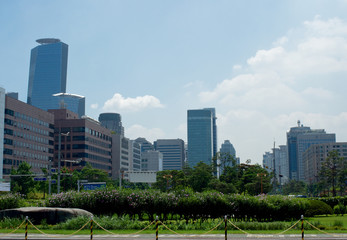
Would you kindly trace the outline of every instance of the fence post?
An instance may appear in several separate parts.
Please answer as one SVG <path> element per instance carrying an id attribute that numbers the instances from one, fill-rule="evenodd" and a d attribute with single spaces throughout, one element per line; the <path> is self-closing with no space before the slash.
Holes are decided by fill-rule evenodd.
<path id="1" fill-rule="evenodd" d="M 225 215 L 225 220 L 224 218 L 225 224 L 225 240 L 227 240 L 227 215 Z"/>
<path id="2" fill-rule="evenodd" d="M 304 217 L 305 216 L 301 215 L 301 226 L 302 236 L 302 240 L 304 240 Z"/>
<path id="3" fill-rule="evenodd" d="M 156 216 L 156 240 L 158 240 L 158 236 L 159 226 L 158 216 Z"/>
<path id="4" fill-rule="evenodd" d="M 27 240 L 28 230 L 28 216 L 26 216 L 26 220 L 25 231 L 25 240 Z"/>
<path id="5" fill-rule="evenodd" d="M 93 216 L 91 216 L 90 227 L 90 239 L 93 240 Z"/>

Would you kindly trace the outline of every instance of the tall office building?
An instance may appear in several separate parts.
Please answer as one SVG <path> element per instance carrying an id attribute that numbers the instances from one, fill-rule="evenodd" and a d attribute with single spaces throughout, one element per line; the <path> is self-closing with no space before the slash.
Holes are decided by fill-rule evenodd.
<path id="1" fill-rule="evenodd" d="M 140 137 L 136 139 L 135 138 L 135 142 L 141 145 L 141 152 L 152 151 L 154 150 L 154 148 L 153 144 L 144 138 Z"/>
<path id="2" fill-rule="evenodd" d="M 287 153 L 287 146 L 285 145 L 280 145 L 279 148 L 274 148 L 272 152 L 265 152 L 265 154 L 263 154 L 263 167 L 270 173 L 275 173 L 276 175 L 276 179 L 280 184 L 281 185 L 285 184 L 289 179 L 289 167 Z"/>
<path id="3" fill-rule="evenodd" d="M 303 157 L 304 166 L 305 178 L 306 183 L 316 183 L 320 180 L 319 177 L 319 173 L 321 170 L 322 165 L 327 159 L 329 155 L 329 152 L 333 151 L 337 151 L 339 157 L 344 158 L 343 166 L 336 166 L 341 169 L 342 169 L 347 167 L 347 142 L 336 142 L 334 143 L 327 143 L 312 145 L 304 152 Z"/>
<path id="4" fill-rule="evenodd" d="M 335 134 L 328 134 L 322 129 L 313 130 L 309 127 L 305 127 L 298 122 L 298 127 L 292 127 L 288 133 L 287 131 L 287 145 L 288 149 L 289 171 L 289 175 L 290 179 L 301 180 L 305 180 L 304 173 L 303 153 L 312 145 L 315 144 L 327 143 L 336 142 Z"/>
<path id="5" fill-rule="evenodd" d="M 121 115 L 117 113 L 101 113 L 98 119 L 102 126 L 103 126 L 109 129 L 115 133 L 120 135 L 123 136 L 124 136 L 124 127 L 122 126 Z"/>
<path id="6" fill-rule="evenodd" d="M 236 159 L 236 151 L 233 145 L 229 140 L 225 140 L 223 144 L 222 144 L 220 149 L 220 153 L 227 153 L 229 154 Z"/>
<path id="7" fill-rule="evenodd" d="M 206 108 L 204 109 L 188 110 L 187 115 L 187 135 L 188 143 L 188 163 L 190 167 L 194 167 L 201 161 L 207 164 L 211 164 L 213 156 L 217 153 L 217 145 L 216 140 L 217 136 L 216 129 L 217 129 L 216 125 L 215 108 Z"/>
<path id="8" fill-rule="evenodd" d="M 144 171 L 163 171 L 163 155 L 161 152 L 157 151 L 150 150 L 143 153 L 142 152 L 141 163 L 141 170 Z"/>
<path id="9" fill-rule="evenodd" d="M 65 93 L 56 93 L 58 94 L 53 94 L 53 100 L 60 110 L 61 109 L 67 109 L 75 113 L 77 113 L 80 118 L 85 115 L 85 98 L 86 97 L 75 94 Z"/>
<path id="10" fill-rule="evenodd" d="M 0 87 L 0 179 L 4 178 L 3 177 L 3 163 L 4 141 L 4 130 L 5 112 L 5 89 Z"/>
<path id="11" fill-rule="evenodd" d="M 26 162 L 32 167 L 31 171 L 35 173 L 42 173 L 42 168 L 48 169 L 53 160 L 54 134 L 54 115 L 48 112 L 20 101 L 9 96 L 5 96 L 5 102 L 1 96 L 0 108 L 5 110 L 0 112 L 0 117 L 5 119 L 1 121 L 4 131 L 4 136 L 0 138 L 4 141 L 1 145 L 5 148 L 0 152 L 4 154 L 1 163 L 3 165 L 2 174 L 9 176 L 12 168 L 17 169 L 22 162 Z"/>
<path id="12" fill-rule="evenodd" d="M 38 39 L 36 42 L 40 44 L 40 45 L 32 49 L 31 53 L 29 75 L 29 79 L 27 99 L 27 103 L 44 110 L 53 109 L 57 109 L 60 107 L 55 99 L 54 100 L 53 94 L 62 93 L 66 93 L 67 66 L 68 56 L 68 45 L 62 42 L 58 39 L 50 38 L 46 38 L 42 39 Z"/>
<path id="13" fill-rule="evenodd" d="M 154 145 L 155 149 L 163 154 L 163 170 L 182 170 L 185 158 L 184 143 L 185 142 L 181 139 L 158 139 L 158 140 L 154 142 Z"/>

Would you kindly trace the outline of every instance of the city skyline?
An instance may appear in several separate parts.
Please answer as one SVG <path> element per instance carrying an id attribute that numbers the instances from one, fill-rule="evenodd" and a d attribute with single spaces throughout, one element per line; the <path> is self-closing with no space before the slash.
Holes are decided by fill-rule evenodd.
<path id="1" fill-rule="evenodd" d="M 306 126 L 336 133 L 336 141 L 344 143 L 347 139 L 345 125 L 347 121 L 346 96 L 347 83 L 345 79 L 347 72 L 347 1 L 342 0 L 330 1 L 228 1 L 224 2 L 206 1 L 177 1 L 173 2 L 151 1 L 97 1 L 52 1 L 48 3 L 44 1 L 28 2 L 19 0 L 0 3 L 0 21 L 2 28 L 1 64 L 3 75 L 0 84 L 7 92 L 19 92 L 19 99 L 26 103 L 31 49 L 36 47 L 35 40 L 41 38 L 58 38 L 69 45 L 69 52 L 67 88 L 72 92 L 86 97 L 86 114 L 97 120 L 100 113 L 113 112 L 121 114 L 126 136 L 132 139 L 144 137 L 152 142 L 164 138 L 170 139 L 181 138 L 187 143 L 186 110 L 210 107 L 216 108 L 218 132 L 218 149 L 224 140 L 230 140 L 242 162 L 251 159 L 253 163 L 261 163 L 263 153 L 272 147 L 275 140 L 278 145 L 286 144 L 286 133 L 299 119 Z"/>

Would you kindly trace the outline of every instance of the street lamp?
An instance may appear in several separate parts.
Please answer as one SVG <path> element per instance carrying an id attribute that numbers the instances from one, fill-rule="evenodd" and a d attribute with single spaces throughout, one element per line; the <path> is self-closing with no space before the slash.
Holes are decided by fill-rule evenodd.
<path id="1" fill-rule="evenodd" d="M 62 134 L 63 136 L 67 136 L 71 133 L 69 132 L 65 133 L 61 133 L 61 130 L 59 130 L 58 149 L 58 181 L 57 192 L 59 195 L 60 191 L 60 184 L 61 168 L 61 138 Z"/>
<path id="2" fill-rule="evenodd" d="M 262 177 L 267 175 L 265 174 L 267 173 L 259 173 L 256 175 L 261 177 L 261 194 L 263 194 L 263 186 Z"/>

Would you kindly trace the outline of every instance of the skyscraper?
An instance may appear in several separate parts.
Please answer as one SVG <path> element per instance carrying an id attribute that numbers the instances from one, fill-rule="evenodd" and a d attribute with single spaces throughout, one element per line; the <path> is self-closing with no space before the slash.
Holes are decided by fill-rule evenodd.
<path id="1" fill-rule="evenodd" d="M 67 66 L 68 56 L 68 45 L 62 42 L 58 39 L 50 38 L 45 38 L 43 39 L 38 39 L 36 42 L 40 44 L 40 45 L 32 49 L 31 53 L 29 75 L 29 79 L 27 99 L 28 104 L 35 106 L 44 110 L 53 109 L 58 109 L 59 107 L 58 102 L 54 99 L 53 94 L 62 93 L 66 93 Z"/>
<path id="2" fill-rule="evenodd" d="M 298 127 L 292 127 L 288 133 L 287 131 L 287 145 L 288 149 L 289 169 L 289 175 L 290 179 L 301 180 L 305 180 L 304 173 L 303 153 L 312 145 L 315 144 L 327 143 L 336 142 L 335 134 L 327 134 L 324 129 L 313 130 L 309 127 L 305 127 L 298 122 Z"/>
<path id="3" fill-rule="evenodd" d="M 98 119 L 102 126 L 103 126 L 110 130 L 115 132 L 117 134 L 124 136 L 124 127 L 122 126 L 121 115 L 117 113 L 101 113 Z"/>
<path id="4" fill-rule="evenodd" d="M 188 110 L 187 114 L 187 118 L 188 148 L 188 163 L 191 168 L 201 161 L 207 164 L 211 164 L 213 156 L 217 153 L 217 135 L 216 131 L 217 129 L 216 125 L 215 108 L 206 108 L 204 109 Z"/>
<path id="5" fill-rule="evenodd" d="M 181 139 L 158 139 L 158 140 L 154 142 L 154 145 L 155 149 L 163 154 L 163 170 L 182 170 L 185 158 L 184 143 L 185 142 Z"/>
<path id="6" fill-rule="evenodd" d="M 77 113 L 80 118 L 85 115 L 85 98 L 86 97 L 75 94 L 65 93 L 56 93 L 58 94 L 53 94 L 53 100 L 54 98 L 57 105 L 58 107 L 59 105 L 59 109 L 67 109 L 75 113 Z"/>

